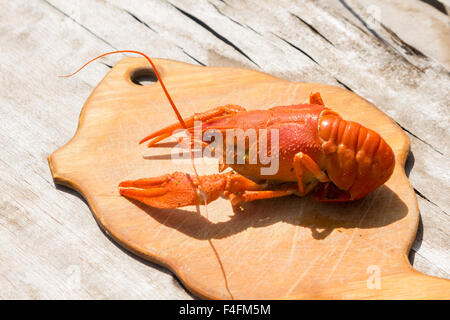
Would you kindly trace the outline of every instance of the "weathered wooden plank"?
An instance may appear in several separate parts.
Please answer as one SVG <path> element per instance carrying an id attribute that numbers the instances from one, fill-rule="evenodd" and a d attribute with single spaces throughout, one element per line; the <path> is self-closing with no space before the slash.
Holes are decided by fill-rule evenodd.
<path id="1" fill-rule="evenodd" d="M 421 1 L 428 4 L 444 14 L 448 15 L 449 12 L 450 2 L 449 0 L 419 0 Z"/>
<path id="2" fill-rule="evenodd" d="M 341 13 L 351 21 L 361 27 L 364 32 L 370 33 L 380 41 L 385 42 L 408 60 L 417 65 L 421 65 L 421 58 L 425 56 L 427 60 L 431 60 L 442 65 L 449 71 L 449 41 L 447 35 L 450 30 L 448 15 L 437 10 L 423 1 L 409 1 L 407 2 L 399 0 L 390 1 L 358 0 L 342 0 L 334 2 L 335 8 L 339 10 L 343 7 L 348 11 Z"/>
<path id="3" fill-rule="evenodd" d="M 450 70 L 450 37 L 447 36 L 450 32 L 450 20 L 448 15 L 438 10 L 424 1 L 410 1 L 406 2 L 401 0 L 389 1 L 359 0 L 360 5 L 364 6 L 368 12 L 372 17 L 374 28 L 386 31 L 390 34 L 390 37 L 385 37 L 391 44 L 396 46 L 399 50 L 403 49 L 407 56 L 417 56 L 422 54 L 438 63 L 442 64 L 447 70 Z M 436 5 L 439 1 L 432 1 Z"/>
<path id="4" fill-rule="evenodd" d="M 446 277 L 449 278 L 450 272 L 450 251 L 446 249 L 448 245 L 448 236 L 450 232 L 450 217 L 444 213 L 436 206 L 420 196 L 418 196 L 419 206 L 421 214 L 421 219 L 417 236 L 412 248 L 412 250 L 418 253 L 422 257 L 428 261 L 439 270 L 439 273 L 446 273 Z M 420 266 L 413 265 L 418 268 Z"/>

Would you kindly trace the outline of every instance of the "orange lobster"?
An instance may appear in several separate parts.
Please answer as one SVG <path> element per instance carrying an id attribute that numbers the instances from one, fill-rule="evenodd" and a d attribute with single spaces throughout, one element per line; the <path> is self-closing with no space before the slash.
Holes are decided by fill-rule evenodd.
<path id="1" fill-rule="evenodd" d="M 277 130 L 279 139 L 277 158 L 279 162 L 279 170 L 273 175 L 262 175 L 259 170 L 263 165 L 259 160 L 255 163 L 249 163 L 248 159 L 243 163 L 226 163 L 219 168 L 221 172 L 227 165 L 235 171 L 204 176 L 194 175 L 178 172 L 157 177 L 122 182 L 118 185 L 120 194 L 153 207 L 162 208 L 175 208 L 184 206 L 206 204 L 222 196 L 229 199 L 233 205 L 256 200 L 287 196 L 293 194 L 301 196 L 311 193 L 316 200 L 331 202 L 351 201 L 362 198 L 386 182 L 393 172 L 395 163 L 394 154 L 391 148 L 379 134 L 355 122 L 342 119 L 339 115 L 326 107 L 319 93 L 311 93 L 309 104 L 273 107 L 267 110 L 257 110 L 247 111 L 239 106 L 230 105 L 218 107 L 183 120 L 165 87 L 152 60 L 141 52 L 125 50 L 107 53 L 91 60 L 87 63 L 105 55 L 120 52 L 129 52 L 141 54 L 149 61 L 164 91 L 176 114 L 179 122 L 157 131 L 144 138 L 141 142 L 151 140 L 149 147 L 172 135 L 175 130 L 183 128 L 192 133 L 195 121 L 202 121 L 200 129 L 202 133 L 209 131 L 224 133 L 229 129 Z M 209 144 L 202 140 L 203 147 Z"/>
<path id="2" fill-rule="evenodd" d="M 217 108 L 196 115 L 185 121 L 188 129 L 193 129 L 194 119 L 203 121 L 201 132 L 209 130 L 225 133 L 227 129 L 277 129 L 279 136 L 279 170 L 275 175 L 262 176 L 259 171 L 261 163 L 228 164 L 235 172 L 196 177 L 185 173 L 177 172 L 158 177 L 121 182 L 119 186 L 122 195 L 139 201 L 153 207 L 164 208 L 171 208 L 208 203 L 222 195 L 230 199 L 233 205 L 260 199 L 279 197 L 295 194 L 301 196 L 312 192 L 316 200 L 323 201 L 348 201 L 361 198 L 384 183 L 391 176 L 394 166 L 394 154 L 389 145 L 375 132 L 355 122 L 343 120 L 338 114 L 325 107 L 319 93 L 310 95 L 310 104 L 274 107 L 268 110 L 247 111 L 240 107 L 231 105 Z M 182 127 L 178 124 L 174 124 L 156 132 L 141 141 L 143 142 L 153 138 L 152 145 L 171 135 L 174 130 Z M 198 185 L 203 189 L 198 193 Z"/>

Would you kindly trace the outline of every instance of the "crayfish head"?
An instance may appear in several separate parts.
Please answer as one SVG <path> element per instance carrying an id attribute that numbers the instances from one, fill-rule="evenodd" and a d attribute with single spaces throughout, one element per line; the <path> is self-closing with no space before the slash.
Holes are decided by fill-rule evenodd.
<path id="1" fill-rule="evenodd" d="M 322 146 L 325 154 L 325 169 L 331 182 L 327 184 L 322 184 L 317 190 L 315 195 L 318 200 L 323 201 L 347 201 L 359 199 L 363 197 L 383 184 L 389 179 L 393 172 L 395 164 L 395 157 L 391 148 L 381 136 L 376 132 L 366 128 L 358 123 L 344 120 L 334 113 L 329 113 L 322 116 L 319 123 L 319 135 L 323 142 Z"/>

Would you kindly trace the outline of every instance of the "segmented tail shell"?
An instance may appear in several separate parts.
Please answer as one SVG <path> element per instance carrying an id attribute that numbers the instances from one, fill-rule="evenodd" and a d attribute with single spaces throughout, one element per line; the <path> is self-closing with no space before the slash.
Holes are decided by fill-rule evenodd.
<path id="1" fill-rule="evenodd" d="M 340 189 L 348 191 L 352 200 L 361 198 L 369 193 L 387 181 L 392 174 L 395 164 L 394 154 L 391 148 L 378 133 L 372 130 L 368 129 L 356 122 L 343 120 L 339 115 L 331 111 L 327 110 L 322 113 L 319 122 L 319 136 L 323 142 L 322 146 L 326 156 L 326 168 L 329 179 Z"/>

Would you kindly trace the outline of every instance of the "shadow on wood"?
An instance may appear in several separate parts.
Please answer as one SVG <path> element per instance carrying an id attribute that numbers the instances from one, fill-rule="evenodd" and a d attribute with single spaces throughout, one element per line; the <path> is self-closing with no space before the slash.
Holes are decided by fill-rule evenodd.
<path id="1" fill-rule="evenodd" d="M 250 228 L 262 228 L 277 223 L 282 222 L 310 229 L 313 238 L 319 240 L 324 239 L 335 230 L 342 228 L 346 229 L 355 228 L 375 228 L 388 225 L 407 216 L 408 208 L 400 198 L 389 188 L 382 185 L 377 192 L 381 194 L 382 199 L 391 198 L 390 212 L 384 212 L 385 203 L 371 199 L 374 195 L 369 196 L 364 200 L 358 200 L 351 203 L 319 203 L 309 197 L 300 198 L 296 196 L 291 196 L 283 198 L 261 200 L 249 203 L 244 203 L 241 208 L 235 208 L 234 213 L 228 221 L 214 223 L 198 213 L 181 209 L 159 209 L 150 207 L 131 199 L 127 199 L 160 223 L 177 230 L 196 239 L 204 240 L 225 238 Z M 297 207 L 297 211 L 291 209 Z"/>

